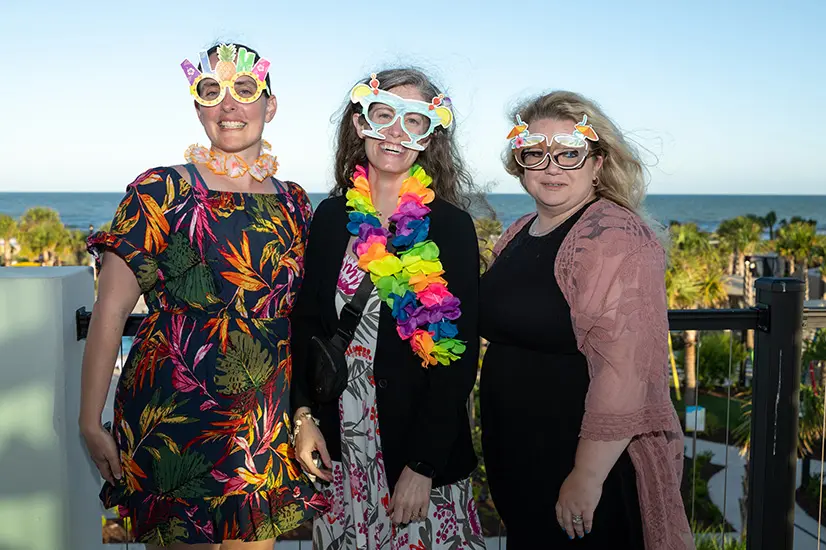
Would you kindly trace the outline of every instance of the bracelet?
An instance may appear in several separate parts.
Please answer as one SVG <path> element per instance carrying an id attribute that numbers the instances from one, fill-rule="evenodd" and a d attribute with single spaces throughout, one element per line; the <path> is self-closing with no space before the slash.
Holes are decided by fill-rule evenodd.
<path id="1" fill-rule="evenodd" d="M 314 417 L 311 412 L 305 411 L 299 415 L 294 419 L 292 432 L 290 435 L 290 441 L 292 446 L 295 447 L 295 441 L 300 431 L 300 427 L 306 419 L 312 420 L 315 425 L 318 426 L 320 425 L 319 420 Z"/>

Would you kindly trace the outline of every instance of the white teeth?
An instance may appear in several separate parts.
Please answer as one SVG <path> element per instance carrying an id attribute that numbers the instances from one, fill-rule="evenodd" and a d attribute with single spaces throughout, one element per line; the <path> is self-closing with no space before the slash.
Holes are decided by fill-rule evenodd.
<path id="1" fill-rule="evenodd" d="M 386 152 L 393 154 L 400 154 L 403 152 L 400 150 L 387 145 L 381 145 L 380 148 Z"/>
<path id="2" fill-rule="evenodd" d="M 243 128 L 247 124 L 243 122 L 229 121 L 223 121 L 219 123 L 219 127 L 220 126 L 224 128 L 231 128 L 238 129 Z"/>

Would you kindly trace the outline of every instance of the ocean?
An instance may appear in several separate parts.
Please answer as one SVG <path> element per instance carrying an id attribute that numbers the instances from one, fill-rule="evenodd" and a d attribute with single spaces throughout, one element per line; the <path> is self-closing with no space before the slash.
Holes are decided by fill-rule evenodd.
<path id="1" fill-rule="evenodd" d="M 741 215 L 752 214 L 763 216 L 770 211 L 775 211 L 778 221 L 796 216 L 818 220 L 818 232 L 826 233 L 826 195 L 809 196 L 771 195 L 651 195 L 646 198 L 645 207 L 652 216 L 664 224 L 674 221 L 682 223 L 696 223 L 701 230 L 714 231 L 721 221 Z M 17 218 L 29 208 L 35 206 L 45 206 L 58 211 L 64 224 L 74 228 L 87 229 L 90 225 L 97 227 L 111 220 L 122 194 L 118 193 L 0 193 L 0 212 Z M 523 214 L 533 210 L 533 201 L 525 194 L 490 194 L 487 198 L 497 217 L 506 226 Z M 314 207 L 327 196 L 322 193 L 310 193 Z"/>

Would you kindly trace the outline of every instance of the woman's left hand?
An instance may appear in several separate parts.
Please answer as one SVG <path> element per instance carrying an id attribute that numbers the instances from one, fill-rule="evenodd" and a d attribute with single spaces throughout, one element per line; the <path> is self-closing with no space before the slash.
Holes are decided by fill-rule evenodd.
<path id="1" fill-rule="evenodd" d="M 560 489 L 556 510 L 557 521 L 568 534 L 570 538 L 577 536 L 581 538 L 592 530 L 594 513 L 602 494 L 602 482 L 596 475 L 574 468 L 562 485 Z"/>
<path id="2" fill-rule="evenodd" d="M 417 473 L 405 466 L 395 487 L 387 512 L 393 523 L 397 525 L 404 525 L 418 519 L 425 519 L 428 513 L 432 484 L 432 479 Z"/>

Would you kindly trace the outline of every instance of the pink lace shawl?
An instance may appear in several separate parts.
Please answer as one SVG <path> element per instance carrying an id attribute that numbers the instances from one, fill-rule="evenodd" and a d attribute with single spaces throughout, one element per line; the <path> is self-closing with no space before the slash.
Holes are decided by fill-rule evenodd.
<path id="1" fill-rule="evenodd" d="M 608 200 L 602 199 L 588 207 L 563 241 L 555 263 L 555 277 L 570 307 L 572 321 L 579 348 L 587 359 L 591 380 L 579 437 L 607 441 L 631 438 L 628 450 L 636 471 L 646 550 L 691 550 L 694 544 L 680 493 L 683 464 L 683 432 L 669 395 L 667 359 L 667 311 L 665 287 L 665 253 L 650 228 L 634 213 Z M 494 249 L 495 259 L 507 244 L 536 214 L 529 214 L 519 219 L 502 236 Z"/>

